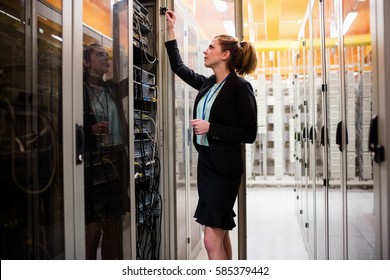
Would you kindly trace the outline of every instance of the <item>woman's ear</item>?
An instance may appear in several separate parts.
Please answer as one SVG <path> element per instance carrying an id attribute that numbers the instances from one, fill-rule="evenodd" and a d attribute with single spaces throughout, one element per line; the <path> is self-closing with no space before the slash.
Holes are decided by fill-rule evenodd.
<path id="1" fill-rule="evenodd" d="M 227 50 L 222 54 L 222 59 L 227 60 L 230 56 L 230 52 L 231 51 Z"/>

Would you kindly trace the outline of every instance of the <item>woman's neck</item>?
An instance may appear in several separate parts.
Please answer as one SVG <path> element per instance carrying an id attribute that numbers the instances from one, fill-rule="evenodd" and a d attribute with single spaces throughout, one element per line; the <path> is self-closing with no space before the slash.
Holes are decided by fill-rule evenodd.
<path id="1" fill-rule="evenodd" d="M 88 81 L 91 85 L 102 86 L 103 84 L 103 78 L 91 75 L 88 77 Z"/>
<path id="2" fill-rule="evenodd" d="M 231 72 L 229 69 L 225 68 L 217 69 L 219 68 L 215 69 L 214 70 L 214 71 L 216 78 L 216 83 L 218 84 L 223 82 L 224 80 Z"/>

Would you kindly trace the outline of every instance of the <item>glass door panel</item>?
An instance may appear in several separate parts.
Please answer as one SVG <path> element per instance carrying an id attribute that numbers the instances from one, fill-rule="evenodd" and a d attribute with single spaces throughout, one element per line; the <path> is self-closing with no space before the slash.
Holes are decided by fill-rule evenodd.
<path id="1" fill-rule="evenodd" d="M 336 143 L 336 138 L 337 126 L 341 119 L 341 109 L 340 100 L 341 94 L 340 77 L 339 51 L 337 42 L 339 37 L 338 29 L 339 25 L 337 9 L 338 9 L 337 2 L 331 1 L 325 1 L 325 17 L 327 24 L 325 24 L 326 56 L 326 71 L 328 95 L 328 134 L 323 137 L 329 137 L 328 154 L 328 170 L 329 178 L 328 201 L 329 251 L 329 259 L 343 259 L 343 207 L 341 183 L 341 154 L 339 147 Z"/>
<path id="2" fill-rule="evenodd" d="M 62 0 L 38 0 L 41 2 L 45 4 L 51 8 L 52 9 L 57 11 L 62 12 Z"/>
<path id="3" fill-rule="evenodd" d="M 61 14 L 38 2 L 20 1 L 0 1 L 0 24 L 2 28 L 0 32 L 1 66 L 0 82 L 1 86 L 0 105 L 1 122 L 0 131 L 0 162 L 2 171 L 0 175 L 1 189 L 1 253 L 2 259 L 64 259 L 64 220 L 62 158 L 62 39 Z M 25 24 L 30 16 L 32 10 L 37 10 L 30 25 Z"/>
<path id="4" fill-rule="evenodd" d="M 295 165 L 295 186 L 297 206 L 296 210 L 299 216 L 299 222 L 301 227 L 302 223 L 302 215 L 300 214 L 302 209 L 301 200 L 299 199 L 301 195 L 301 175 L 302 171 L 301 158 L 301 143 L 300 138 L 301 132 L 300 134 L 301 127 L 300 94 L 301 82 L 300 84 L 302 67 L 301 58 L 301 53 L 298 49 L 295 55 L 294 66 L 294 104 L 293 108 L 294 116 L 294 147 L 295 155 L 294 153 Z"/>
<path id="5" fill-rule="evenodd" d="M 197 183 L 197 171 L 198 153 L 195 148 L 192 144 L 188 146 L 189 150 L 189 171 L 190 193 L 190 211 L 192 216 L 196 209 L 197 205 L 198 198 Z M 203 57 L 199 51 L 199 44 L 198 32 L 195 26 L 189 25 L 188 28 L 188 66 L 195 71 L 199 71 L 198 66 Z M 191 230 L 190 234 L 191 238 L 191 252 L 194 252 L 196 247 L 199 246 L 199 242 L 201 239 L 201 231 L 199 230 L 199 226 L 193 218 L 189 221 L 191 221 Z M 194 89 L 192 87 L 188 87 L 188 91 L 187 95 L 186 102 L 188 102 L 188 119 L 191 120 L 192 118 L 193 105 L 195 101 L 196 96 L 198 92 Z"/>
<path id="6" fill-rule="evenodd" d="M 83 1 L 83 23 L 84 27 L 83 46 L 83 84 L 84 124 L 86 148 L 84 163 L 85 209 L 85 229 L 86 259 L 131 259 L 129 243 L 130 245 L 129 182 L 129 114 L 128 110 L 129 102 L 129 71 L 128 62 L 129 52 L 128 27 L 128 8 L 127 1 Z M 145 145 L 144 150 L 150 149 Z"/>
<path id="7" fill-rule="evenodd" d="M 301 161 L 302 179 L 302 186 L 300 200 L 301 198 L 302 212 L 302 227 L 304 231 L 306 241 L 308 241 L 309 235 L 308 227 L 309 210 L 308 206 L 309 202 L 309 176 L 308 172 L 309 152 L 309 142 L 307 138 L 308 134 L 308 124 L 309 120 L 308 107 L 309 85 L 309 62 L 310 48 L 309 44 L 310 42 L 309 27 L 310 23 L 308 19 L 305 23 L 305 30 L 303 39 L 302 44 L 302 69 L 301 90 L 300 94 L 301 128 L 300 132 L 301 148 Z"/>
<path id="8" fill-rule="evenodd" d="M 303 104 L 304 102 L 305 76 L 306 71 L 304 62 L 305 50 L 303 46 L 304 38 L 299 38 L 299 52 L 297 56 L 296 79 L 296 94 L 295 92 L 296 99 L 295 108 L 296 138 L 296 152 L 297 180 L 297 205 L 298 209 L 300 226 L 305 229 L 306 215 L 308 215 L 303 213 L 306 209 L 305 200 L 306 195 L 304 159 L 305 159 L 305 150 L 303 136 L 304 124 L 305 116 Z M 304 238 L 307 239 L 307 233 L 304 229 Z"/>
<path id="9" fill-rule="evenodd" d="M 61 14 L 47 7 L 37 3 L 37 59 L 36 63 L 37 67 L 37 88 L 38 122 L 37 124 L 38 132 L 48 128 L 48 134 L 40 133 L 40 137 L 38 138 L 40 150 L 36 163 L 38 175 L 37 183 L 39 186 L 39 192 L 42 192 L 38 208 L 43 209 L 39 215 L 43 221 L 40 226 L 42 233 L 38 244 L 47 244 L 48 248 L 45 251 L 47 258 L 63 258 L 64 246 L 63 242 L 64 236 L 63 211 L 64 207 L 63 203 L 62 156 L 61 139 L 63 139 L 62 130 L 62 37 Z"/>
<path id="10" fill-rule="evenodd" d="M 196 96 L 198 92 L 186 84 L 179 78 L 175 75 L 175 94 L 176 141 L 176 179 L 177 183 L 176 190 L 177 197 L 178 259 L 191 259 L 196 258 L 201 246 L 201 227 L 195 221 L 193 217 L 197 204 L 198 199 L 197 186 L 197 152 L 194 147 L 192 141 L 192 129 L 190 125 L 190 120 L 192 119 L 193 105 Z M 176 32 L 177 40 L 184 63 L 195 71 L 206 76 L 211 75 L 210 69 L 203 67 L 203 57 L 202 52 L 208 45 L 214 36 L 219 34 L 234 33 L 234 1 L 219 1 L 215 4 L 205 0 L 197 1 L 179 1 L 175 1 L 174 11 L 177 17 Z"/>
<path id="11" fill-rule="evenodd" d="M 306 119 L 305 132 L 306 152 L 307 150 L 305 163 L 307 182 L 307 222 L 306 226 L 308 235 L 307 238 L 312 257 L 315 252 L 315 241 L 314 237 L 315 223 L 315 216 L 314 199 L 315 189 L 314 182 L 315 178 L 314 153 L 314 143 L 312 140 L 310 132 L 311 132 L 315 121 L 314 108 L 315 93 L 314 92 L 314 76 L 313 61 L 314 57 L 313 34 L 313 21 L 312 14 L 311 12 L 305 28 L 306 46 L 307 58 L 306 62 L 307 72 L 307 84 L 306 89 L 307 89 L 305 101 Z"/>
<path id="12" fill-rule="evenodd" d="M 190 126 L 190 122 L 192 118 L 193 106 L 197 91 L 182 81 L 179 77 L 175 76 L 176 105 L 180 105 L 175 109 L 179 113 L 175 116 L 182 126 L 176 125 L 176 145 L 182 147 L 183 155 L 183 161 L 180 167 L 183 172 L 183 176 L 182 180 L 184 184 L 177 185 L 183 198 L 186 203 L 184 211 L 178 215 L 182 216 L 181 222 L 182 226 L 180 228 L 185 230 L 184 234 L 178 233 L 178 240 L 185 238 L 186 246 L 177 248 L 181 254 L 180 259 L 194 259 L 199 252 L 201 244 L 201 232 L 199 224 L 193 218 L 197 205 L 198 200 L 197 183 L 197 152 L 192 143 L 192 130 Z M 184 63 L 195 71 L 199 73 L 200 59 L 199 52 L 200 48 L 199 45 L 198 24 L 194 12 L 198 9 L 197 5 L 202 5 L 202 1 L 194 6 L 189 5 L 184 2 L 177 1 L 175 4 L 175 10 L 183 24 L 176 24 L 177 28 L 176 33 L 179 47 Z"/>
<path id="13" fill-rule="evenodd" d="M 298 177 L 298 193 L 297 197 L 298 203 L 298 209 L 300 216 L 300 222 L 303 229 L 304 227 L 305 219 L 303 214 L 304 204 L 304 190 L 305 192 L 304 171 L 305 171 L 303 161 L 304 163 L 304 152 L 303 139 L 302 132 L 304 128 L 304 113 L 302 103 L 303 105 L 304 78 L 305 80 L 305 66 L 303 60 L 304 55 L 303 40 L 301 37 L 299 43 L 300 49 L 298 60 L 298 67 L 297 96 L 297 102 L 296 106 L 297 116 L 297 138 L 298 144 L 297 153 Z M 305 236 L 306 239 L 306 233 Z"/>
<path id="14" fill-rule="evenodd" d="M 314 229 L 315 235 L 315 246 L 314 259 L 325 259 L 325 195 L 323 183 L 324 174 L 323 169 L 323 141 L 321 133 L 323 125 L 322 86 L 322 63 L 320 39 L 321 39 L 321 21 L 319 1 L 316 1 L 314 5 L 312 14 L 313 22 L 313 72 L 313 99 L 311 104 L 312 108 L 312 112 L 313 122 L 309 132 L 309 137 L 313 147 L 314 152 L 311 155 L 313 161 L 312 165 L 314 169 L 312 176 L 314 177 L 313 182 L 315 185 L 314 217 L 315 221 Z"/>
<path id="15" fill-rule="evenodd" d="M 373 175 L 371 155 L 368 149 L 368 135 L 371 116 L 372 82 L 371 78 L 372 74 L 370 28 L 370 1 L 357 1 L 349 0 L 343 2 L 343 18 L 345 77 L 346 120 L 345 120 L 348 137 L 347 150 L 347 195 L 348 243 L 348 259 L 373 259 L 375 255 L 374 199 L 373 184 Z"/>
<path id="16" fill-rule="evenodd" d="M 186 152 L 186 148 L 188 144 L 188 127 L 186 127 L 186 116 L 188 116 L 185 107 L 185 83 L 179 78 L 175 76 L 175 101 L 176 145 L 176 212 L 177 234 L 177 258 L 180 260 L 187 259 L 187 228 L 188 206 L 186 198 L 187 188 L 187 183 L 188 181 L 186 177 L 187 172 L 186 168 L 186 164 L 188 156 Z M 176 24 L 176 38 L 179 46 L 184 46 L 184 24 Z M 175 14 L 177 18 L 177 22 L 184 22 L 184 17 L 182 11 L 175 7 Z M 184 58 L 184 47 L 179 48 L 181 56 Z"/>

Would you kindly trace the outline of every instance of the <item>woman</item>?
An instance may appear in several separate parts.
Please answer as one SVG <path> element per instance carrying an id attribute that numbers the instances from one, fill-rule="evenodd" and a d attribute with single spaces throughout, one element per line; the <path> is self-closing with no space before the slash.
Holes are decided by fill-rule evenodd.
<path id="1" fill-rule="evenodd" d="M 199 91 L 195 100 L 192 124 L 194 135 L 194 144 L 199 153 L 198 164 L 198 188 L 199 200 L 194 216 L 199 224 L 205 225 L 204 234 L 204 242 L 209 259 L 232 259 L 232 252 L 229 231 L 235 227 L 233 208 L 240 184 L 243 171 L 242 143 L 254 143 L 257 133 L 257 110 L 255 98 L 250 83 L 237 75 L 250 74 L 255 70 L 257 63 L 255 48 L 248 42 L 240 42 L 234 37 L 223 35 L 216 36 L 204 52 L 204 65 L 213 70 L 214 74 L 208 78 L 198 74 L 183 64 L 177 45 L 175 34 L 176 17 L 172 11 L 168 11 L 166 15 L 167 29 L 167 42 L 165 42 L 172 70 L 185 82 Z"/>

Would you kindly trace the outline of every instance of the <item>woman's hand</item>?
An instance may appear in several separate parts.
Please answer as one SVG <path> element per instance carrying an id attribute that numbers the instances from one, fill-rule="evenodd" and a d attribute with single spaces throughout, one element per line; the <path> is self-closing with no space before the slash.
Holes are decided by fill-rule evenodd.
<path id="1" fill-rule="evenodd" d="M 191 124 L 193 127 L 195 134 L 199 135 L 208 133 L 210 124 L 209 122 L 204 120 L 199 119 L 195 119 L 191 121 Z"/>
<path id="2" fill-rule="evenodd" d="M 176 17 L 173 11 L 169 10 L 165 13 L 167 26 L 168 41 L 176 39 L 175 32 Z"/>
<path id="3" fill-rule="evenodd" d="M 102 121 L 97 123 L 92 126 L 92 133 L 97 135 L 101 134 L 105 134 L 108 133 L 108 122 L 106 121 Z"/>

